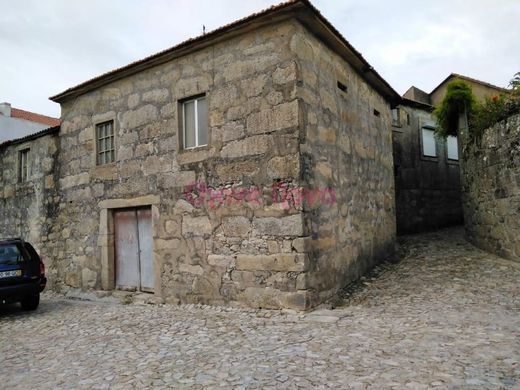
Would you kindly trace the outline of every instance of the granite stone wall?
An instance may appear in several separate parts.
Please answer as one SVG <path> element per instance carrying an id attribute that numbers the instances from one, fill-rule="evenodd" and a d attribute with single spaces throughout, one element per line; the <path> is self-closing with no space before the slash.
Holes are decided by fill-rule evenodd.
<path id="1" fill-rule="evenodd" d="M 462 187 L 465 223 L 467 238 L 476 246 L 505 258 L 520 261 L 520 115 L 515 115 L 486 130 L 480 140 L 469 141 L 464 136 L 462 171 Z"/>
<path id="2" fill-rule="evenodd" d="M 56 134 L 50 134 L 29 141 L 16 143 L 0 148 L 0 216 L 0 237 L 5 238 L 21 237 L 30 242 L 40 254 L 47 268 L 53 268 L 53 258 L 48 251 L 49 236 L 58 201 L 58 195 L 56 191 L 56 180 L 55 176 L 58 150 L 58 139 Z M 20 181 L 20 150 L 29 149 L 29 176 L 27 181 Z M 50 286 L 53 281 L 51 276 Z"/>
<path id="3" fill-rule="evenodd" d="M 113 223 L 110 215 L 116 208 L 151 205 L 153 216 L 153 245 L 156 280 L 155 294 L 168 302 L 193 302 L 208 303 L 239 302 L 258 307 L 306 307 L 305 273 L 310 265 L 304 242 L 302 211 L 281 200 L 273 202 L 273 188 L 282 182 L 298 188 L 300 184 L 299 132 L 301 119 L 297 90 L 299 76 L 295 55 L 288 38 L 296 30 L 296 23 L 288 22 L 259 29 L 117 81 L 62 104 L 61 149 L 59 176 L 61 199 L 58 215 L 53 231 L 57 282 L 64 287 L 106 289 L 113 287 Z M 209 109 L 209 146 L 188 150 L 179 147 L 179 100 L 206 93 Z M 95 160 L 95 124 L 108 120 L 114 120 L 116 136 L 116 163 L 97 167 Z"/>
<path id="4" fill-rule="evenodd" d="M 392 256 L 396 232 L 390 108 L 389 103 L 367 84 L 351 66 L 305 29 L 300 27 L 291 39 L 291 48 L 298 56 L 303 81 L 299 91 L 302 109 L 301 146 L 302 180 L 306 188 L 328 191 L 334 198 L 312 199 L 305 203 L 305 230 L 311 239 L 308 244 L 311 261 L 306 280 L 312 302 L 319 302 L 333 295 L 340 289 L 356 279 L 382 259 Z"/>

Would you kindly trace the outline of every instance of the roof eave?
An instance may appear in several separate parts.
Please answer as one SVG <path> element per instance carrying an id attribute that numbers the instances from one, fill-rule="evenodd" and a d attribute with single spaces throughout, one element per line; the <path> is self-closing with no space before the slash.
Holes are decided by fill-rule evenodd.
<path id="1" fill-rule="evenodd" d="M 404 105 L 410 106 L 416 108 L 423 109 L 423 110 L 432 112 L 435 109 L 432 105 L 421 102 L 403 97 L 401 100 L 401 104 Z"/>
<path id="2" fill-rule="evenodd" d="M 37 132 L 17 139 L 9 140 L 0 143 L 0 148 L 4 148 L 11 145 L 19 144 L 37 139 L 45 136 L 59 133 L 60 129 L 60 125 L 56 126 L 53 126 Z"/>
<path id="3" fill-rule="evenodd" d="M 290 2 L 284 3 L 217 29 L 205 35 L 191 39 L 171 48 L 102 75 L 78 85 L 50 98 L 54 102 L 60 103 L 131 75 L 202 49 L 233 37 L 269 24 L 280 22 L 294 17 L 334 51 L 350 63 L 363 79 L 373 87 L 394 107 L 400 102 L 400 95 L 374 69 L 363 57 L 315 7 L 307 0 L 297 0 Z"/>
<path id="4" fill-rule="evenodd" d="M 110 83 L 135 74 L 155 66 L 163 64 L 172 60 L 203 49 L 207 47 L 229 39 L 233 37 L 266 25 L 289 19 L 292 15 L 291 11 L 301 5 L 299 0 L 283 4 L 264 11 L 259 14 L 254 14 L 231 24 L 219 28 L 206 34 L 195 38 L 189 39 L 173 47 L 108 72 L 68 89 L 61 93 L 50 97 L 49 99 L 57 103 L 61 103 L 71 98 L 76 97 Z"/>

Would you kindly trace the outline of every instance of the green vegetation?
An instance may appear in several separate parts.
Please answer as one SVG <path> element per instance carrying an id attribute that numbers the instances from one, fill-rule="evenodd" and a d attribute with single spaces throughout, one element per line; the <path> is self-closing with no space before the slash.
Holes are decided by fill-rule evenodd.
<path id="1" fill-rule="evenodd" d="M 456 80 L 448 83 L 446 94 L 443 100 L 440 104 L 434 111 L 434 116 L 436 117 L 438 125 L 436 131 L 438 136 L 445 138 L 449 135 L 457 135 L 459 115 L 465 113 L 470 116 L 476 105 L 476 101 L 470 86 L 461 80 Z"/>
<path id="2" fill-rule="evenodd" d="M 510 83 L 511 90 L 507 92 L 486 99 L 481 103 L 476 101 L 470 86 L 462 81 L 456 80 L 448 84 L 446 95 L 441 103 L 434 111 L 438 126 L 436 132 L 439 137 L 445 137 L 449 135 L 457 135 L 459 115 L 466 114 L 469 126 L 470 137 L 475 138 L 479 138 L 483 131 L 496 123 L 505 119 L 514 114 L 520 113 L 520 72 L 517 72 Z"/>

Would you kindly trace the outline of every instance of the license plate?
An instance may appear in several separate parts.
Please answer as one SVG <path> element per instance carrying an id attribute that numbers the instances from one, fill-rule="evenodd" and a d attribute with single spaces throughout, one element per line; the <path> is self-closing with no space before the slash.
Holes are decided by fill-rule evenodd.
<path id="1" fill-rule="evenodd" d="M 12 277 L 21 276 L 22 272 L 21 270 L 14 270 L 10 271 L 0 271 L 0 278 L 7 278 Z"/>

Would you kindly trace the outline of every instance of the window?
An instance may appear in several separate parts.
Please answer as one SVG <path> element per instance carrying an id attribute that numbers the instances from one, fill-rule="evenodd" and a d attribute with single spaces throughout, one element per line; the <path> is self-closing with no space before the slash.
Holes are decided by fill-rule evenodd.
<path id="1" fill-rule="evenodd" d="M 394 108 L 396 109 L 392 109 L 392 126 L 396 126 L 400 127 L 401 126 L 401 122 L 400 117 L 401 113 L 399 108 Z"/>
<path id="2" fill-rule="evenodd" d="M 198 98 L 193 99 L 182 102 L 181 121 L 182 127 L 183 149 L 189 149 L 204 146 L 208 144 L 208 111 L 206 97 L 203 96 Z"/>
<path id="3" fill-rule="evenodd" d="M 0 265 L 16 265 L 24 261 L 24 258 L 17 245 L 13 244 L 0 245 Z M 22 273 L 19 270 L 20 274 L 11 276 L 18 276 Z"/>
<path id="4" fill-rule="evenodd" d="M 447 156 L 449 160 L 457 160 L 459 159 L 458 152 L 458 140 L 456 136 L 448 136 L 447 139 Z"/>
<path id="5" fill-rule="evenodd" d="M 429 157 L 437 157 L 436 147 L 436 143 L 434 131 L 433 129 L 423 127 L 421 130 L 422 138 L 422 145 L 423 155 Z"/>
<path id="6" fill-rule="evenodd" d="M 20 182 L 25 182 L 29 180 L 30 169 L 29 164 L 29 159 L 30 149 L 29 148 L 25 149 L 24 149 L 19 152 L 19 176 Z"/>
<path id="7" fill-rule="evenodd" d="M 409 125 L 410 125 L 411 122 L 410 117 L 410 116 L 407 112 L 406 117 L 406 124 Z"/>
<path id="8" fill-rule="evenodd" d="M 97 151 L 97 165 L 104 165 L 109 164 L 115 162 L 114 130 L 113 121 L 109 121 L 96 125 Z"/>

